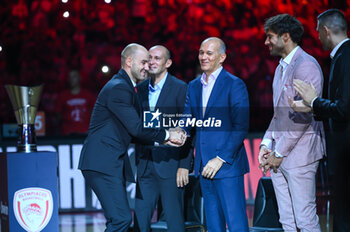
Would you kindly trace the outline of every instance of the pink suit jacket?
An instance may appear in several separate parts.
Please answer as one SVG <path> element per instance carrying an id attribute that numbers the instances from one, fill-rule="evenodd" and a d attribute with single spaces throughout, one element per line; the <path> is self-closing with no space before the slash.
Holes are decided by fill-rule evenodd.
<path id="1" fill-rule="evenodd" d="M 273 94 L 274 114 L 268 129 L 265 134 L 263 142 L 267 139 L 272 140 L 268 148 L 275 150 L 280 154 L 284 156 L 281 166 L 287 169 L 304 166 L 312 163 L 322 158 L 325 153 L 325 140 L 323 126 L 322 122 L 314 120 L 312 113 L 298 113 L 293 111 L 288 102 L 288 97 L 297 100 L 301 99 L 293 87 L 293 79 L 300 79 L 308 83 L 312 83 L 320 97 L 322 95 L 323 81 L 323 77 L 321 69 L 316 60 L 305 52 L 299 47 L 288 66 L 284 77 L 282 81 L 277 80 L 281 75 L 281 64 L 276 69 L 273 84 Z"/>

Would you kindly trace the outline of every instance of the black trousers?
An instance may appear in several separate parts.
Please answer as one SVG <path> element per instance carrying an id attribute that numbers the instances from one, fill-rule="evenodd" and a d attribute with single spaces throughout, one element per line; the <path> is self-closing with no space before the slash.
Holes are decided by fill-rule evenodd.
<path id="1" fill-rule="evenodd" d="M 105 232 L 127 232 L 132 221 L 132 217 L 127 198 L 125 181 L 123 177 L 113 176 L 107 175 L 99 172 L 84 170 L 82 172 L 86 182 L 92 189 L 101 203 L 107 221 L 106 224 L 106 228 Z"/>
<path id="2" fill-rule="evenodd" d="M 153 163 L 149 160 L 145 172 L 142 176 L 138 177 L 135 204 L 135 231 L 148 232 L 150 231 L 150 225 L 152 216 L 159 198 L 160 197 L 164 215 L 167 223 L 167 232 L 184 232 L 184 216 L 183 211 L 184 193 L 184 189 L 176 187 L 176 172 L 172 178 L 161 178 L 154 168 Z"/>
<path id="3" fill-rule="evenodd" d="M 350 179 L 349 162 L 348 162 L 350 154 L 350 145 L 346 144 L 346 142 L 342 142 L 340 143 L 335 143 L 335 149 L 336 153 L 335 158 L 335 174 L 333 178 L 334 180 L 334 194 L 335 210 L 333 220 L 333 232 L 350 232 Z M 350 141 L 348 136 L 348 139 L 340 138 L 339 137 L 339 141 Z"/>

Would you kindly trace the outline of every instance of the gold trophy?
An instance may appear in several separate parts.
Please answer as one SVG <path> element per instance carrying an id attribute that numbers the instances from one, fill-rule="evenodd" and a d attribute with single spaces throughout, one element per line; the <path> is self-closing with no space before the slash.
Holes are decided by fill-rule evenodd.
<path id="1" fill-rule="evenodd" d="M 35 119 L 40 97 L 42 91 L 43 85 L 35 86 L 31 87 L 25 86 L 10 85 L 6 85 L 5 87 L 9 95 L 14 111 L 18 125 L 18 135 L 17 148 L 18 152 L 24 152 L 28 153 L 37 151 L 36 143 L 35 126 Z"/>

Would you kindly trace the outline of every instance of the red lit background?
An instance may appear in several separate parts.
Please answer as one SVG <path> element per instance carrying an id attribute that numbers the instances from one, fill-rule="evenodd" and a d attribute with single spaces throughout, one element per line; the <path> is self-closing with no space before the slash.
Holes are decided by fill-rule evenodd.
<path id="1" fill-rule="evenodd" d="M 15 123 L 10 103 L 3 86 L 7 83 L 25 85 L 46 83 L 39 108 L 46 113 L 46 126 L 48 135 L 57 133 L 57 126 L 54 118 L 56 97 L 67 85 L 67 72 L 75 67 L 80 70 L 85 88 L 97 94 L 102 87 L 120 67 L 120 53 L 124 46 L 132 42 L 142 43 L 147 48 L 156 44 L 163 44 L 171 50 L 174 62 L 170 72 L 187 82 L 193 79 L 199 72 L 197 60 L 198 49 L 202 40 L 210 36 L 219 36 L 226 42 L 228 57 L 224 65 L 226 69 L 243 79 L 248 87 L 252 107 L 251 131 L 264 131 L 268 125 L 271 114 L 272 96 L 271 85 L 273 75 L 278 59 L 270 56 L 264 42 L 263 22 L 268 18 L 280 13 L 288 13 L 297 17 L 304 26 L 305 32 L 302 47 L 319 61 L 327 78 L 329 60 L 327 52 L 323 52 L 316 31 L 316 15 L 329 8 L 340 8 L 348 18 L 350 14 L 350 1 L 322 0 L 237 0 L 233 1 L 225 0 L 208 1 L 202 0 L 156 0 L 152 1 L 142 0 L 111 0 L 110 4 L 102 0 L 69 0 L 65 3 L 58 0 L 9 0 L 0 2 L 0 43 L 1 47 L 0 58 L 0 123 Z M 109 73 L 101 72 L 102 65 L 109 65 Z M 65 12 L 70 12 L 68 17 L 63 16 Z"/>

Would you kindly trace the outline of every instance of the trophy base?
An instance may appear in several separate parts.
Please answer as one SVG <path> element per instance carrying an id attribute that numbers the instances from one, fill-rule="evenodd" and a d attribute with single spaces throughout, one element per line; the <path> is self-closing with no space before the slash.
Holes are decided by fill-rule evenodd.
<path id="1" fill-rule="evenodd" d="M 37 148 L 36 144 L 26 144 L 22 145 L 18 145 L 17 148 L 17 152 L 23 152 L 28 153 L 33 152 L 37 152 Z"/>
<path id="2" fill-rule="evenodd" d="M 35 128 L 34 124 L 22 124 L 18 126 L 18 135 L 19 135 L 17 143 L 17 148 L 18 152 L 24 152 L 26 153 L 35 152 L 37 151 L 36 140 L 35 132 Z"/>

